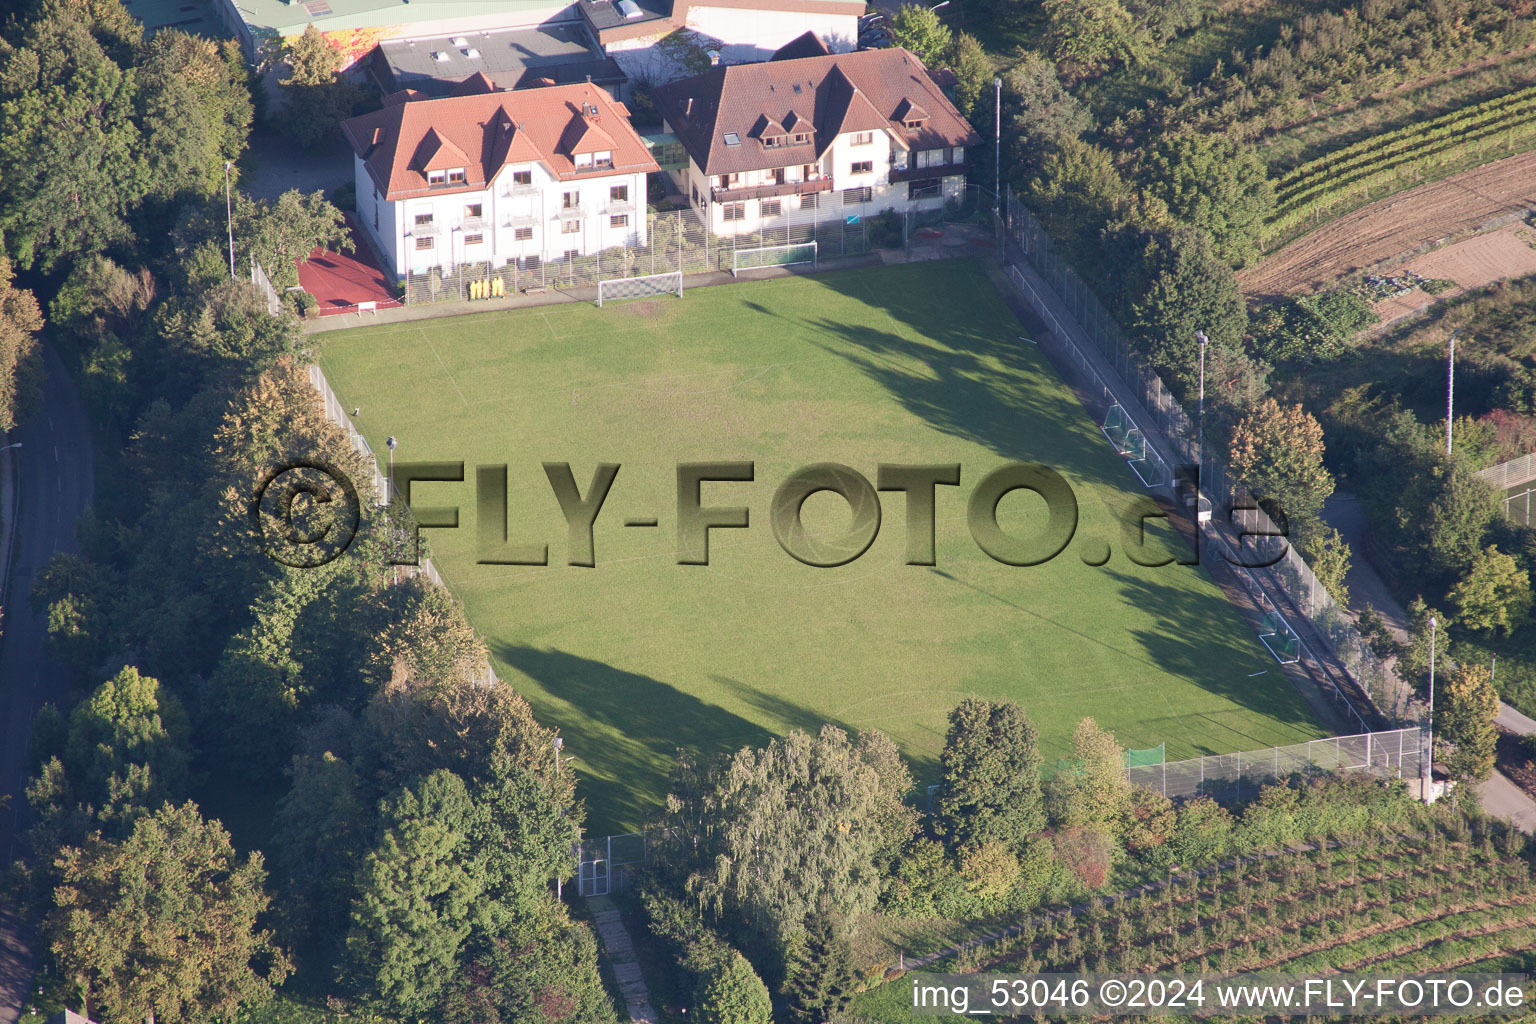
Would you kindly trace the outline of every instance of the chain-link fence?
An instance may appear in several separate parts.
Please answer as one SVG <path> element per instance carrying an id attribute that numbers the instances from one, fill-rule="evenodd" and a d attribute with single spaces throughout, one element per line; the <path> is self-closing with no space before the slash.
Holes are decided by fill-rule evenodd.
<path id="1" fill-rule="evenodd" d="M 509 260 L 499 267 L 488 262 L 467 263 L 406 275 L 405 302 L 409 304 L 466 300 L 550 289 L 594 288 L 600 280 L 681 272 L 689 274 L 731 270 L 738 265 L 737 251 L 815 242 L 819 261 L 859 256 L 881 249 L 905 249 L 922 241 L 919 232 L 938 225 L 968 221 L 987 226 L 994 222 L 992 198 L 978 186 L 970 185 L 959 198 L 929 209 L 900 211 L 893 209 L 872 215 L 838 216 L 822 209 L 791 209 L 787 200 L 781 223 L 765 229 L 718 234 L 708 231 L 696 212 L 688 209 L 648 213 L 644 246 L 613 248 L 589 255 L 571 254 L 555 260 L 532 256 Z"/>
<path id="2" fill-rule="evenodd" d="M 656 830 L 611 835 L 584 841 L 578 849 L 578 894 L 584 897 L 608 895 L 611 891 L 626 889 L 631 871 L 648 865 L 654 842 L 664 834 Z"/>
<path id="3" fill-rule="evenodd" d="M 1412 694 L 1355 629 L 1353 616 L 1337 602 L 1252 497 L 1229 474 L 1221 455 L 1207 444 L 1197 460 L 1197 426 L 1159 376 L 1144 365 L 1121 330 L 1116 319 L 1057 252 L 1042 224 L 1010 192 L 1007 196 L 1009 257 L 1023 257 L 1034 275 L 1010 268 L 1010 279 L 1047 322 L 1051 336 L 1042 340 L 1090 403 L 1092 414 L 1099 416 L 1118 403 L 1188 479 L 1194 479 L 1197 462 L 1200 493 L 1213 511 L 1211 535 L 1219 539 L 1236 562 L 1254 567 L 1248 577 L 1262 590 L 1273 589 L 1308 623 L 1325 650 L 1314 653 L 1302 638 L 1313 665 L 1327 678 L 1334 675 L 1324 658 L 1348 673 L 1349 681 L 1369 702 L 1370 708 L 1357 708 L 1339 681 L 1331 681 L 1335 692 L 1359 727 L 1372 728 L 1374 714 L 1393 726 L 1417 716 L 1419 710 Z M 1035 275 L 1054 295 L 1046 297 L 1028 280 Z M 1085 340 L 1097 358 L 1077 347 Z"/>
<path id="4" fill-rule="evenodd" d="M 326 417 L 345 432 L 355 451 L 367 457 L 373 475 L 368 482 L 373 491 L 369 497 L 377 504 L 383 504 L 392 497 L 399 497 L 391 488 L 391 482 L 379 468 L 377 458 L 366 439 L 356 428 L 341 401 L 329 384 L 321 367 L 311 363 L 308 367 L 309 380 L 321 399 Z M 438 586 L 450 589 L 429 557 L 422 556 L 416 565 L 402 565 L 398 567 L 400 580 L 419 574 L 425 576 Z M 481 685 L 491 685 L 498 681 L 488 660 L 476 667 L 471 680 Z"/>
<path id="5" fill-rule="evenodd" d="M 1483 469 L 1476 474 L 1479 478 L 1487 481 L 1500 490 L 1504 491 L 1523 483 L 1536 479 L 1536 453 L 1530 453 L 1504 463 Z"/>
<path id="6" fill-rule="evenodd" d="M 1536 489 L 1528 488 L 1522 491 L 1506 495 L 1504 501 L 1506 518 L 1510 523 L 1528 527 L 1532 525 L 1532 496 L 1536 493 Z"/>
<path id="7" fill-rule="evenodd" d="M 1219 800 L 1239 800 L 1256 795 L 1259 787 L 1299 775 L 1306 776 L 1335 772 L 1363 772 L 1377 777 L 1417 779 L 1422 775 L 1423 733 L 1417 726 L 1384 731 L 1319 739 L 1297 744 L 1128 768 L 1125 773 L 1133 785 L 1146 786 L 1172 799 L 1207 795 Z"/>
<path id="8" fill-rule="evenodd" d="M 253 256 L 250 261 L 251 271 L 251 282 L 266 303 L 268 314 L 275 316 L 279 313 L 281 306 L 280 299 L 267 273 Z"/>

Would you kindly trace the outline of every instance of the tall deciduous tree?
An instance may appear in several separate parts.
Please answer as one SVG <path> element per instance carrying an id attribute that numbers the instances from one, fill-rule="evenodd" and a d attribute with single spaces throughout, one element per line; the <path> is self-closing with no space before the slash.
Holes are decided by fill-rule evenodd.
<path id="1" fill-rule="evenodd" d="M 1274 211 L 1275 197 L 1263 163 L 1254 147 L 1236 144 L 1220 134 L 1187 132 L 1162 141 L 1148 152 L 1141 168 L 1148 190 L 1166 203 L 1171 213 L 1185 223 L 1210 233 L 1215 255 L 1236 268 L 1253 261 L 1259 254 L 1258 244 L 1264 221 Z"/>
<path id="2" fill-rule="evenodd" d="M 86 800 L 105 795 L 111 777 L 124 773 L 130 764 L 149 767 L 158 792 L 168 797 L 182 793 L 187 785 L 189 728 L 187 716 L 175 696 L 162 690 L 157 680 L 143 675 L 132 667 L 125 667 L 71 712 L 64 761 Z"/>
<path id="3" fill-rule="evenodd" d="M 54 864 L 59 880 L 44 931 L 64 975 L 79 987 L 89 1015 L 108 1024 L 170 1023 L 231 1016 L 242 1006 L 265 1000 L 288 973 L 288 960 L 256 922 L 268 905 L 260 853 L 239 862 L 221 825 L 203 820 L 195 805 L 167 806 L 138 821 L 129 837 L 115 842 L 95 835 L 82 846 L 60 850 Z"/>
<path id="4" fill-rule="evenodd" d="M 1481 783 L 1491 777 L 1495 766 L 1498 732 L 1494 722 L 1500 707 L 1500 701 L 1487 666 L 1467 664 L 1459 667 L 1436 695 L 1438 708 L 1435 722 L 1443 737 L 1455 744 L 1455 749 L 1446 759 L 1446 767 L 1455 776 L 1473 783 Z"/>
<path id="5" fill-rule="evenodd" d="M 1467 574 L 1452 588 L 1450 596 L 1460 610 L 1460 621 L 1471 628 L 1508 633 L 1524 623 L 1533 605 L 1530 578 L 1513 557 L 1503 553 L 1495 546 L 1488 546 L 1475 559 Z"/>
<path id="6" fill-rule="evenodd" d="M 1112 829 L 1120 827 L 1130 800 L 1131 786 L 1126 776 L 1124 751 L 1112 733 L 1098 726 L 1092 717 L 1080 721 L 1073 734 L 1073 756 L 1062 764 L 1048 786 L 1048 799 L 1052 819 L 1068 826 L 1101 826 Z"/>
<path id="7" fill-rule="evenodd" d="M 931 67 L 938 67 L 950 53 L 953 37 L 949 28 L 943 24 L 936 11 L 927 6 L 908 3 L 903 5 L 889 16 L 889 25 L 894 43 L 909 50 Z"/>
<path id="8" fill-rule="evenodd" d="M 0 41 L 0 224 L 8 250 L 20 268 L 50 270 L 76 255 L 99 251 L 129 238 L 128 215 L 147 191 L 148 181 L 141 134 L 135 120 L 133 76 L 113 60 L 85 23 L 58 4 L 44 4 L 14 43 Z"/>
<path id="9" fill-rule="evenodd" d="M 884 868 L 915 829 L 915 814 L 901 802 L 913 783 L 892 742 L 879 732 L 862 732 L 855 741 L 835 727 L 825 726 L 816 738 L 797 730 L 761 749 L 743 749 L 728 760 L 707 768 L 682 753 L 669 805 L 678 843 L 671 854 L 689 874 L 687 884 L 713 915 L 739 936 L 767 945 L 773 957 L 783 957 L 810 914 L 822 909 L 848 918 L 872 908 L 879 892 Z"/>
<path id="10" fill-rule="evenodd" d="M 1483 548 L 1486 533 L 1500 519 L 1502 503 L 1494 486 L 1476 476 L 1474 469 L 1458 456 L 1450 459 L 1436 452 L 1402 490 L 1395 511 L 1397 524 L 1422 570 L 1448 587 L 1470 570 Z"/>
<path id="11" fill-rule="evenodd" d="M 392 797 L 383 808 L 384 826 L 380 840 L 360 867 L 347 947 L 357 990 L 366 1005 L 385 1015 L 409 1019 L 425 1018 L 448 997 L 465 943 L 484 911 L 480 903 L 487 886 L 484 864 L 473 845 L 472 836 L 479 824 L 477 811 L 461 779 L 448 771 L 437 771 Z"/>
<path id="12" fill-rule="evenodd" d="M 1247 323 L 1246 305 L 1231 268 L 1213 253 L 1209 234 L 1194 228 L 1178 228 L 1149 234 L 1126 288 L 1133 339 L 1168 383 L 1180 394 L 1190 394 L 1197 386 L 1199 349 L 1196 331 L 1203 331 L 1219 349 L 1240 350 Z"/>
<path id="13" fill-rule="evenodd" d="M 1323 464 L 1324 444 L 1322 427 L 1301 405 L 1283 406 L 1272 399 L 1266 399 L 1234 428 L 1229 452 L 1230 466 L 1237 479 L 1252 491 L 1270 509 L 1277 508 L 1294 527 L 1317 522 L 1324 502 L 1334 489 L 1333 478 Z"/>
<path id="14" fill-rule="evenodd" d="M 1053 57 L 1060 63 L 1080 74 L 1092 74 L 1120 63 L 1136 63 L 1144 47 L 1140 34 L 1130 15 L 1119 0 L 1044 0 L 1043 7 L 1048 16 L 1048 36 Z"/>
<path id="15" fill-rule="evenodd" d="M 173 28 L 160 29 L 145 44 L 139 65 L 137 98 L 149 169 L 150 194 L 169 200 L 183 194 L 206 197 L 223 190 L 225 161 L 236 161 L 244 151 L 253 113 L 245 63 L 238 44 L 231 40 L 220 43 Z"/>
<path id="16" fill-rule="evenodd" d="M 937 829 L 954 851 L 997 841 L 1017 854 L 1031 836 L 1045 827 L 1046 817 L 1040 781 L 1041 758 L 1036 727 L 1016 702 L 966 698 L 951 711 L 945 746 L 941 756 L 942 780 L 938 802 Z"/>
<path id="17" fill-rule="evenodd" d="M 36 337 L 44 324 L 38 304 L 31 291 L 15 287 L 12 267 L 8 258 L 0 250 L 0 434 L 7 432 L 35 408 L 40 399 L 43 370 Z"/>
<path id="18" fill-rule="evenodd" d="M 235 239 L 237 254 L 254 257 L 267 273 L 274 287 L 280 290 L 298 284 L 296 263 L 305 261 L 317 246 L 344 253 L 353 251 L 353 244 L 341 211 L 325 199 L 321 191 L 306 194 L 290 189 L 274 201 L 254 199 L 241 192 L 235 201 Z"/>
<path id="19" fill-rule="evenodd" d="M 309 145 L 319 143 L 336 133 L 339 122 L 349 115 L 360 94 L 358 88 L 338 76 L 341 53 L 312 22 L 302 34 L 284 46 L 282 57 L 291 70 L 283 82 L 283 109 L 281 121 L 283 127 L 302 143 Z"/>
<path id="20" fill-rule="evenodd" d="M 979 40 L 969 33 L 960 32 L 955 35 L 950 49 L 943 59 L 956 78 L 955 101 L 958 108 L 966 117 L 975 116 L 982 107 L 981 101 L 985 96 L 989 96 L 994 76 L 992 62 Z"/>

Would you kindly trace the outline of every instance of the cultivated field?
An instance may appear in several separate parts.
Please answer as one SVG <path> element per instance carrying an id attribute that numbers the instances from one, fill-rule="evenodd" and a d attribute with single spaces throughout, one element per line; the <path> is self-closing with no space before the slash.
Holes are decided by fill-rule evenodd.
<path id="1" fill-rule="evenodd" d="M 878 727 L 896 738 L 922 775 L 933 779 L 948 709 L 965 694 L 1017 698 L 1039 723 L 1048 756 L 1062 755 L 1076 720 L 1092 714 L 1130 747 L 1167 742 L 1169 758 L 1286 743 L 1320 734 L 1302 700 L 1202 569 L 1137 567 L 1123 556 L 1117 511 L 1142 490 L 973 263 L 952 261 L 746 283 L 604 308 L 570 305 L 365 328 L 325 335 L 321 364 L 377 452 L 398 436 L 397 460 L 464 460 L 467 482 L 418 485 L 416 505 L 459 505 L 462 528 L 430 532 L 435 558 L 491 647 L 498 671 L 530 698 L 541 721 L 560 728 L 586 786 L 593 833 L 637 826 L 659 803 L 675 748 L 726 751 L 793 727 Z M 883 494 L 883 529 L 864 556 L 840 568 L 809 568 L 779 549 L 767 518 L 773 491 L 796 468 L 820 461 L 844 462 L 873 480 L 878 463 L 961 463 L 961 486 L 938 488 L 936 566 L 905 565 L 905 497 Z M 1005 566 L 981 553 L 967 531 L 966 499 L 984 474 L 1014 458 L 1057 466 L 1074 487 L 1081 510 L 1077 539 L 1054 561 L 1030 569 Z M 675 465 L 681 461 L 754 460 L 754 482 L 704 484 L 704 505 L 750 507 L 751 528 L 713 531 L 707 566 L 677 564 Z M 474 465 L 508 463 L 511 539 L 549 542 L 550 567 L 475 564 Z M 567 566 L 567 529 L 540 462 L 568 462 L 584 494 L 598 462 L 622 464 L 596 525 L 595 568 Z M 838 498 L 819 493 L 804 505 L 813 537 L 844 530 L 851 517 Z M 1002 500 L 999 520 L 1021 534 L 1038 524 L 1043 502 L 1019 492 Z M 1108 540 L 1115 554 L 1102 568 L 1084 564 Z M 658 528 L 623 526 L 628 517 L 657 517 Z"/>
<path id="2" fill-rule="evenodd" d="M 1394 268 L 1395 273 L 1416 272 L 1427 280 L 1446 280 L 1455 282 L 1456 288 L 1431 296 L 1417 289 L 1404 295 L 1382 300 L 1373 305 L 1373 310 L 1382 320 L 1382 328 L 1395 320 L 1423 309 L 1433 302 L 1447 300 L 1463 292 L 1502 280 L 1536 274 L 1536 229 L 1517 223 L 1439 248 L 1415 257 Z"/>
<path id="3" fill-rule="evenodd" d="M 1386 198 L 1326 223 L 1323 227 L 1287 245 L 1238 275 L 1240 285 L 1248 295 L 1275 296 L 1314 290 L 1330 285 L 1349 273 L 1474 228 L 1506 212 L 1536 204 L 1536 152 L 1515 156 Z"/>

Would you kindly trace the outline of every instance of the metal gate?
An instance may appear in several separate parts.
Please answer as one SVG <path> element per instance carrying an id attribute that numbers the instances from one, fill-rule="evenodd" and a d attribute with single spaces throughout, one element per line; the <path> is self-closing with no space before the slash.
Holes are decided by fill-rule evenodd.
<path id="1" fill-rule="evenodd" d="M 609 863 L 606 859 L 598 859 L 588 860 L 584 859 L 579 862 L 578 891 L 581 897 L 607 896 L 610 892 L 611 879 Z"/>

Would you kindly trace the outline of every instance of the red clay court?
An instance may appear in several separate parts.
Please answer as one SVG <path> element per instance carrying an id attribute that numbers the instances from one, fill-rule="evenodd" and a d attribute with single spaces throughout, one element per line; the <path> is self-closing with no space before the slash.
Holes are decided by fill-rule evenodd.
<path id="1" fill-rule="evenodd" d="M 319 316 L 358 312 L 360 303 L 376 303 L 376 309 L 394 308 L 402 304 L 384 271 L 379 267 L 375 254 L 349 217 L 348 222 L 354 246 L 354 253 L 346 255 L 319 248 L 313 251 L 306 262 L 299 264 L 298 271 L 301 287 L 317 299 Z"/>

